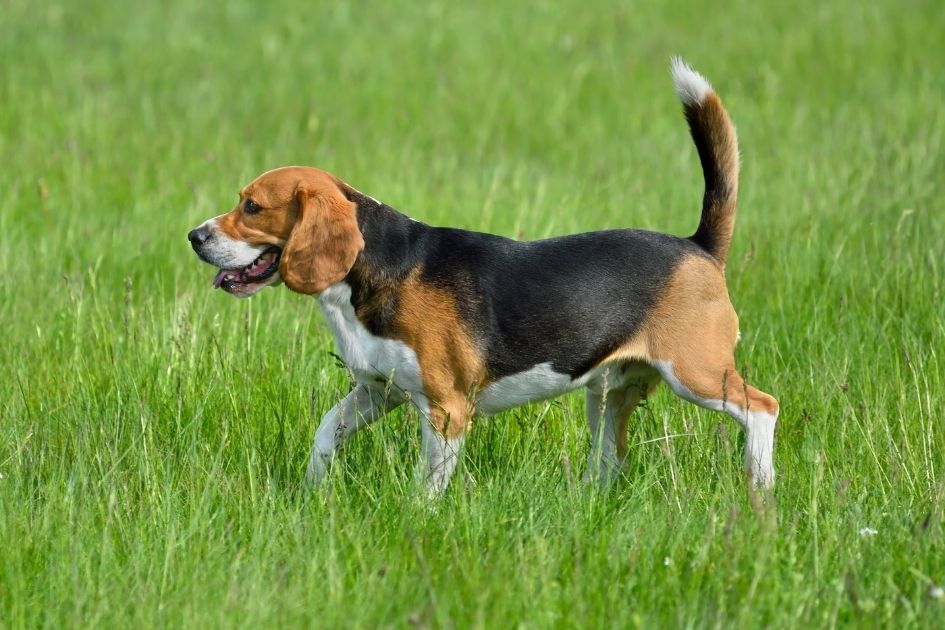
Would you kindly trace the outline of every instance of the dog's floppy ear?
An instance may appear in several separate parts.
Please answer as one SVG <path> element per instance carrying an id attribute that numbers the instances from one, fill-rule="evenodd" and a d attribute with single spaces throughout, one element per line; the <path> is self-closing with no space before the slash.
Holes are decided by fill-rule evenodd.
<path id="1" fill-rule="evenodd" d="M 298 211 L 298 217 L 283 249 L 279 267 L 280 276 L 291 290 L 305 294 L 318 294 L 345 277 L 365 244 L 356 220 L 356 205 L 347 199 L 336 186 L 331 185 L 326 188 L 301 182 L 295 192 Z"/>

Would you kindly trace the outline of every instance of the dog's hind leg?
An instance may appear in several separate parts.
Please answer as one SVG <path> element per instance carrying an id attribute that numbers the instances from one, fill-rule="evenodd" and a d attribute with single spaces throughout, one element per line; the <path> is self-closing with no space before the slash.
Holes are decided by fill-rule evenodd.
<path id="1" fill-rule="evenodd" d="M 735 368 L 734 349 L 739 337 L 738 318 L 729 300 L 721 267 L 701 257 L 690 257 L 680 265 L 664 292 L 646 328 L 647 359 L 677 395 L 702 407 L 725 412 L 739 423 L 746 432 L 745 463 L 752 480 L 760 486 L 771 487 L 774 483 L 773 453 L 775 428 L 779 411 L 778 402 L 771 396 L 747 384 Z"/>
<path id="2" fill-rule="evenodd" d="M 330 464 L 334 458 L 338 448 L 342 445 L 357 431 L 380 418 L 387 412 L 399 406 L 403 402 L 398 393 L 387 393 L 359 384 L 343 399 L 325 414 L 317 430 L 310 456 L 306 479 L 310 486 L 320 483 L 325 479 Z"/>
<path id="3" fill-rule="evenodd" d="M 614 366 L 588 384 L 586 395 L 586 410 L 590 434 L 590 447 L 587 467 L 584 477 L 585 482 L 596 481 L 602 487 L 608 485 L 619 473 L 627 454 L 627 429 L 630 416 L 643 397 L 652 392 L 660 381 L 659 375 L 651 369 L 636 372 L 632 365 L 624 364 Z M 632 373 L 627 373 L 628 367 Z"/>
<path id="4" fill-rule="evenodd" d="M 754 483 L 763 487 L 773 487 L 775 478 L 773 455 L 775 428 L 779 412 L 778 401 L 771 396 L 747 384 L 735 369 L 733 359 L 721 365 L 701 364 L 697 361 L 676 364 L 658 360 L 655 365 L 675 394 L 704 408 L 725 412 L 739 423 L 746 432 L 745 466 Z"/>

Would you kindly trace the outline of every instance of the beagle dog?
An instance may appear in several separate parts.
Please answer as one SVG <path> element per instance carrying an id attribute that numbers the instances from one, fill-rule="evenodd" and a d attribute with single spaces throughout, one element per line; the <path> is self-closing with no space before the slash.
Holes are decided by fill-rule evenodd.
<path id="1" fill-rule="evenodd" d="M 212 285 L 242 298 L 282 283 L 295 292 L 316 296 L 343 358 L 357 380 L 356 387 L 325 415 L 316 433 L 308 469 L 309 482 L 322 481 L 339 446 L 354 433 L 404 402 L 413 404 L 423 417 L 421 473 L 431 494 L 440 494 L 449 484 L 465 436 L 477 414 L 490 414 L 585 387 L 591 446 L 585 479 L 607 484 L 617 473 L 627 453 L 627 424 L 634 407 L 662 381 L 684 400 L 731 415 L 746 432 L 745 466 L 754 483 L 768 487 L 774 484 L 773 445 L 779 405 L 771 396 L 747 384 L 736 370 L 733 352 L 739 336 L 738 319 L 729 299 L 724 270 L 735 219 L 739 158 L 735 130 L 720 99 L 706 79 L 678 58 L 672 60 L 672 75 L 704 171 L 705 189 L 700 225 L 689 238 L 631 229 L 618 229 L 523 242 L 494 235 L 425 225 L 362 193 L 335 176 L 315 168 L 291 166 L 265 172 L 240 190 L 237 207 L 192 229 L 188 237 L 199 258 L 219 268 Z"/>

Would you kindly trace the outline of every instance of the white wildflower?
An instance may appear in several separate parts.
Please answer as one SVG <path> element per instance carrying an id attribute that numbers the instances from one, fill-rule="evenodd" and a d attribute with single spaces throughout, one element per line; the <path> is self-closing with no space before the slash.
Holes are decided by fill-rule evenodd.
<path id="1" fill-rule="evenodd" d="M 932 584 L 929 588 L 928 593 L 929 597 L 939 600 L 945 599 L 945 589 L 938 585 Z"/>
<path id="2" fill-rule="evenodd" d="M 672 563 L 672 559 L 669 557 L 664 557 L 664 558 L 663 562 L 664 566 L 670 566 Z"/>
<path id="3" fill-rule="evenodd" d="M 859 530 L 860 538 L 868 538 L 874 536 L 878 533 L 878 530 L 870 527 L 864 527 Z"/>

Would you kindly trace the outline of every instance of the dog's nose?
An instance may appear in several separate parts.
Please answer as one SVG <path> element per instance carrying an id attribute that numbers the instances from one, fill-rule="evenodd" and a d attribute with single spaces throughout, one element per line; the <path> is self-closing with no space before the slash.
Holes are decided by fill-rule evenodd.
<path id="1" fill-rule="evenodd" d="M 209 231 L 206 227 L 202 226 L 192 230 L 188 234 L 188 238 L 192 246 L 195 251 L 207 241 L 209 237 Z"/>

